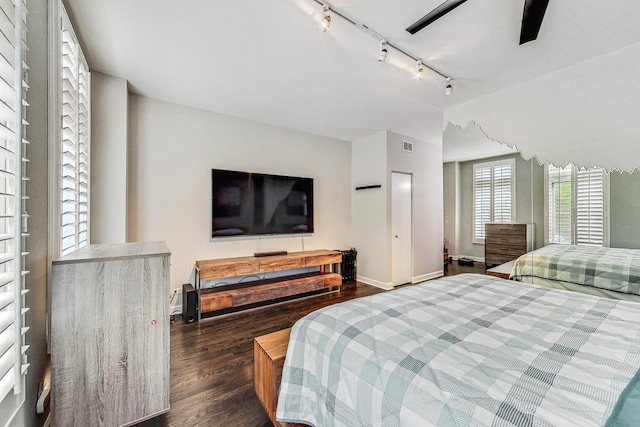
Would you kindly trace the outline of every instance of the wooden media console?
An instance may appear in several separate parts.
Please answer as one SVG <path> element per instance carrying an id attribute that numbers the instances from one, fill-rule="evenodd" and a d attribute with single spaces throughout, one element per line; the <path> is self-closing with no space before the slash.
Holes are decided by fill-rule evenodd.
<path id="1" fill-rule="evenodd" d="M 196 287 L 199 297 L 199 311 L 197 315 L 223 313 L 233 308 L 248 306 L 266 301 L 327 289 L 338 288 L 342 285 L 342 276 L 337 272 L 342 259 L 342 253 L 338 251 L 322 250 L 315 250 L 263 257 L 242 257 L 196 261 Z M 319 267 L 318 271 L 300 274 L 294 274 L 274 278 L 260 279 L 229 285 L 219 286 L 212 288 L 201 288 L 201 281 L 246 276 L 253 276 L 266 273 L 299 269 L 308 267 Z"/>

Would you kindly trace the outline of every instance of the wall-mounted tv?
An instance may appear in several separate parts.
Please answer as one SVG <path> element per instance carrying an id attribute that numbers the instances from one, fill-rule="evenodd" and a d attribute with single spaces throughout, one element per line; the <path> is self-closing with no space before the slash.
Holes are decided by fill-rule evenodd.
<path id="1" fill-rule="evenodd" d="M 212 169 L 212 225 L 211 234 L 212 238 L 242 236 L 310 233 L 314 232 L 313 209 L 313 179 L 308 178 Z"/>

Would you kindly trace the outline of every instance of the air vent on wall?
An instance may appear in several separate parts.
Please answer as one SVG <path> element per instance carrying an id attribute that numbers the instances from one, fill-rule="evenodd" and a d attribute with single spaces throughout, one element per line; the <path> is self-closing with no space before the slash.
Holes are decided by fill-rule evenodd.
<path id="1" fill-rule="evenodd" d="M 413 152 L 413 142 L 403 141 L 403 151 L 408 152 Z"/>

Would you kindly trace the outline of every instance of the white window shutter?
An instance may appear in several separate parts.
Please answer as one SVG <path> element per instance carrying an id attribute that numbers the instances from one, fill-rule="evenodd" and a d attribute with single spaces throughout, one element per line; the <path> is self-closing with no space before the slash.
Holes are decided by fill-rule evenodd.
<path id="1" fill-rule="evenodd" d="M 515 217 L 514 210 L 515 180 L 515 159 L 508 159 L 499 161 L 473 164 L 473 243 L 484 243 L 485 233 L 485 224 L 490 222 L 511 223 Z"/>
<path id="2" fill-rule="evenodd" d="M 577 172 L 576 183 L 576 244 L 581 245 L 589 245 L 604 246 L 604 230 L 605 222 L 604 201 L 605 171 L 601 168 L 591 168 L 589 169 L 582 169 Z"/>
<path id="3" fill-rule="evenodd" d="M 512 222 L 513 193 L 514 181 L 512 163 L 505 163 L 499 162 L 494 165 L 493 172 L 493 190 L 494 194 L 493 199 L 494 210 L 492 222 L 507 223 Z"/>
<path id="4" fill-rule="evenodd" d="M 90 150 L 90 74 L 86 63 L 83 59 L 79 64 L 78 87 L 79 96 L 78 103 L 78 186 L 78 236 L 77 241 L 78 247 L 86 246 L 89 242 L 89 229 L 88 225 L 89 217 L 89 167 L 90 161 L 89 156 Z"/>
<path id="5" fill-rule="evenodd" d="M 548 228 L 548 243 L 604 246 L 606 239 L 606 173 L 602 168 L 578 169 L 574 165 L 570 164 L 564 168 L 559 168 L 549 165 L 547 170 L 548 186 L 548 211 L 549 215 Z"/>
<path id="6" fill-rule="evenodd" d="M 59 251 L 62 256 L 89 244 L 89 179 L 90 121 L 90 73 L 73 29 L 63 7 L 60 33 L 61 47 L 61 110 L 60 179 L 59 197 L 60 233 Z"/>
<path id="7" fill-rule="evenodd" d="M 25 249 L 25 239 L 27 235 L 26 192 L 26 166 L 28 162 L 26 155 L 26 147 L 28 143 L 24 137 L 27 124 L 26 115 L 26 92 L 28 88 L 27 68 L 24 59 L 26 55 L 26 22 L 27 10 L 23 0 L 16 0 L 15 4 L 9 1 L 0 1 L 0 402 L 4 400 L 9 393 L 22 394 L 24 386 L 24 376 L 28 367 L 25 340 L 25 335 L 28 329 L 24 327 L 24 317 L 27 310 L 24 296 L 27 292 L 25 285 L 24 259 L 28 253 Z"/>
<path id="8" fill-rule="evenodd" d="M 474 205 L 473 232 L 473 236 L 475 240 L 485 239 L 485 229 L 484 224 L 491 221 L 491 188 L 492 176 L 490 164 L 475 164 L 473 170 L 474 177 L 473 188 Z"/>

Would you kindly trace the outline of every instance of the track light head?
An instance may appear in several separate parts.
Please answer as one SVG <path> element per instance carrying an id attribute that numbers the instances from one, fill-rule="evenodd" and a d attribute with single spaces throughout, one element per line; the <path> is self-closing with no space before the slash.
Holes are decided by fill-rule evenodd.
<path id="1" fill-rule="evenodd" d="M 419 80 L 423 78 L 424 71 L 424 67 L 422 61 L 420 60 L 418 60 L 416 64 L 416 71 L 414 75 L 415 80 Z"/>
<path id="2" fill-rule="evenodd" d="M 321 27 L 324 33 L 325 32 L 329 29 L 329 28 L 331 24 L 331 20 L 330 9 L 328 5 L 324 5 L 323 8 L 323 17 L 321 21 Z"/>
<path id="3" fill-rule="evenodd" d="M 387 48 L 387 44 L 386 40 L 382 39 L 380 42 L 380 50 L 378 60 L 380 62 L 385 62 L 387 57 L 388 52 Z"/>
<path id="4" fill-rule="evenodd" d="M 450 96 L 452 93 L 453 87 L 451 83 L 451 77 L 447 77 L 446 80 L 447 83 L 445 87 L 445 91 L 444 92 L 446 96 Z"/>

